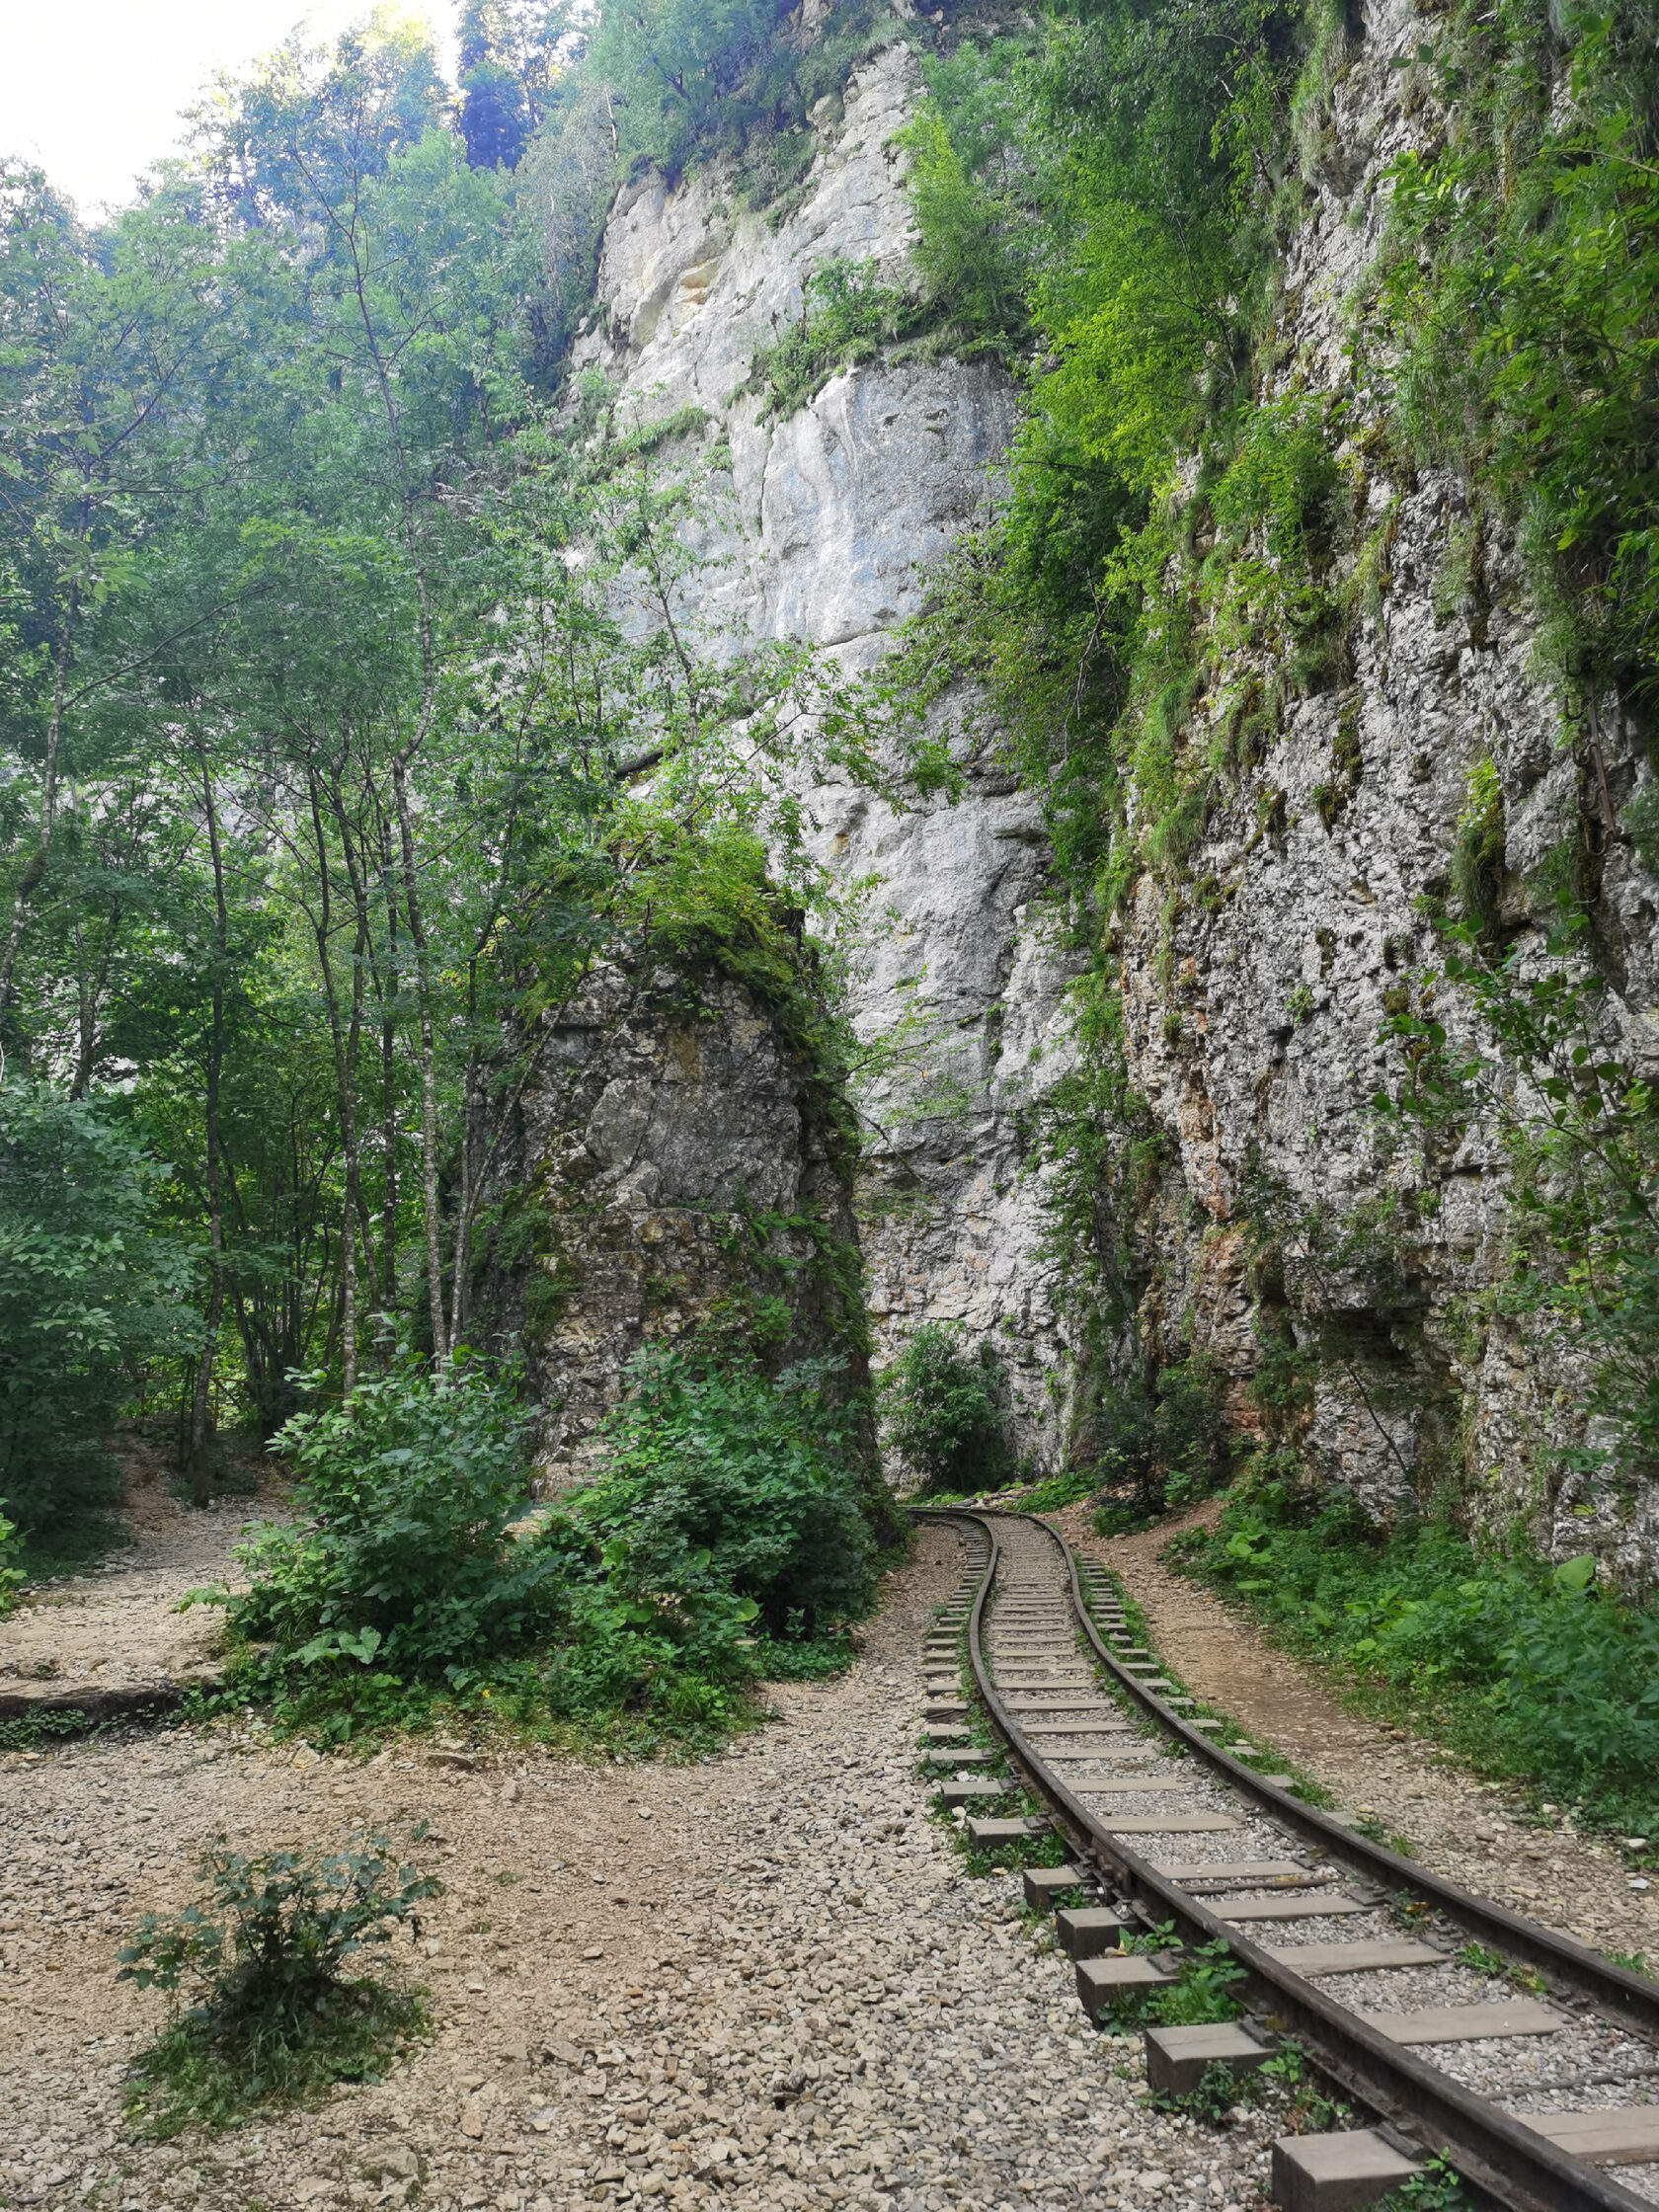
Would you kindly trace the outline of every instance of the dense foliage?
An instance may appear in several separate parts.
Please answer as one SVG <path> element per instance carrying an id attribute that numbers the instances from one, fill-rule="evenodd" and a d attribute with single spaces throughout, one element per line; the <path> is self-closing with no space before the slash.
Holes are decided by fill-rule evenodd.
<path id="1" fill-rule="evenodd" d="M 1495 8 L 1459 7 L 1413 65 L 1453 122 L 1436 150 L 1403 154 L 1394 167 L 1391 239 L 1381 270 L 1381 315 L 1395 347 L 1400 424 L 1419 453 L 1457 462 L 1501 509 L 1524 523 L 1537 579 L 1560 604 L 1554 645 L 1569 674 L 1595 693 L 1615 683 L 1644 699 L 1655 683 L 1655 617 L 1659 610 L 1659 452 L 1655 442 L 1655 378 L 1659 356 L 1659 189 L 1654 14 L 1641 0 L 1606 9 L 1504 0 Z"/>
<path id="2" fill-rule="evenodd" d="M 988 1343 L 971 1349 L 961 1324 L 941 1321 L 918 1324 L 881 1377 L 883 1439 L 909 1468 L 923 1491 L 962 1494 L 1000 1487 L 1014 1470 L 1000 1389 L 1005 1378 Z"/>
<path id="3" fill-rule="evenodd" d="M 190 1252 L 156 1222 L 156 1170 L 135 1141 L 87 1102 L 14 1076 L 0 1088 L 0 1495 L 27 1527 L 48 1529 L 118 1494 L 119 1471 L 106 1438 L 137 1376 L 194 1350 L 198 1326 L 190 1308 Z"/>
<path id="4" fill-rule="evenodd" d="M 873 1544 L 859 1497 L 860 1410 L 838 1389 L 839 1362 L 820 1358 L 769 1377 L 750 1353 L 651 1346 L 632 1363 L 629 1395 L 609 1428 L 610 1451 L 602 1477 L 571 1506 L 576 1524 L 599 1542 L 610 1583 L 636 1601 L 666 1603 L 688 1622 L 690 1652 L 729 1645 L 731 1623 L 757 1620 L 772 1638 L 814 1637 L 867 1613 L 874 1599 Z"/>
<path id="5" fill-rule="evenodd" d="M 530 1506 L 523 1417 L 510 1377 L 461 1359 L 436 1372 L 405 1353 L 383 1376 L 360 1379 L 349 1400 L 296 1415 L 275 1441 L 298 1468 L 297 1521 L 261 1532 L 238 1553 L 251 1584 L 228 1604 L 237 1662 L 230 1698 L 268 1698 L 284 1724 L 336 1739 L 383 1726 L 427 1724 L 438 1711 L 502 1717 L 531 1731 L 595 1731 L 647 1745 L 663 1738 L 699 1740 L 740 1716 L 746 1688 L 758 1677 L 832 1672 L 851 1657 L 844 1630 L 874 1603 L 876 1535 L 892 1536 L 872 1495 L 862 1414 L 832 1359 L 766 1374 L 752 1354 L 724 1337 L 640 1354 L 595 1480 L 545 1509 Z"/>
<path id="6" fill-rule="evenodd" d="M 299 1523 L 271 1530 L 241 1551 L 252 1587 L 231 1603 L 230 1628 L 241 1641 L 272 1641 L 302 1667 L 344 1658 L 415 1678 L 447 1669 L 452 1676 L 524 1641 L 555 1616 L 560 1559 L 557 1547 L 515 1540 L 509 1527 L 524 1510 L 523 1419 L 510 1384 L 467 1363 L 433 1374 L 405 1356 L 382 1377 L 363 1379 L 344 1403 L 294 1415 L 275 1443 L 296 1467 Z"/>
<path id="7" fill-rule="evenodd" d="M 1096 1525 L 1105 1533 L 1189 1505 L 1219 1487 L 1229 1472 L 1228 1430 L 1223 1403 L 1223 1378 L 1212 1362 L 1197 1354 L 1163 1365 L 1150 1387 L 1139 1382 L 1104 1386 L 1090 1416 L 1093 1475 L 1098 1487 Z"/>

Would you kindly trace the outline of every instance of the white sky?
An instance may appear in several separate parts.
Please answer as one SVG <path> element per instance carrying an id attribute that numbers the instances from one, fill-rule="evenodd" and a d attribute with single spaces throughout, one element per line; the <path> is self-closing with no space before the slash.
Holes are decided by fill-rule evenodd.
<path id="1" fill-rule="evenodd" d="M 88 217 L 132 199 L 134 176 L 177 146 L 179 116 L 219 68 L 237 69 L 276 44 L 302 19 L 323 40 L 371 12 L 374 0 L 0 0 L 0 151 L 37 160 Z M 452 77 L 453 0 L 401 0 L 399 14 L 423 17 L 435 29 L 440 65 Z"/>

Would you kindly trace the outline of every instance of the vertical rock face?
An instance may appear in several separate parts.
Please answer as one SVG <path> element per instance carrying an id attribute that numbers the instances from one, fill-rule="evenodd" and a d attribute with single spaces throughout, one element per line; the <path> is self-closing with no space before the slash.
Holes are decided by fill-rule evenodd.
<path id="1" fill-rule="evenodd" d="M 800 1059 L 770 1014 L 732 979 L 662 968 L 643 974 L 611 961 L 592 968 L 580 997 L 546 1020 L 514 1119 L 513 1147 L 497 1168 L 491 1269 L 478 1301 L 498 1335 L 522 1347 L 534 1392 L 546 1410 L 537 1447 L 543 1476 L 556 1486 L 579 1476 L 595 1457 L 597 1426 L 622 1396 L 627 1362 L 647 1339 L 668 1339 L 721 1317 L 739 1322 L 757 1297 L 787 1307 L 793 1337 L 779 1356 L 824 1350 L 850 1314 L 837 1293 L 834 1246 L 850 1252 L 854 1233 L 848 1185 Z"/>
<path id="2" fill-rule="evenodd" d="M 1502 1219 L 1498 1147 L 1477 1126 L 1431 1175 L 1431 1205 L 1400 1205 L 1369 1101 L 1401 1065 L 1383 1026 L 1442 954 L 1424 903 L 1445 897 L 1471 769 L 1490 758 L 1501 786 L 1504 825 L 1503 920 L 1539 946 L 1548 900 L 1528 882 L 1552 849 L 1576 843 L 1598 877 L 1602 951 L 1621 984 L 1623 1051 L 1653 1066 L 1656 891 L 1610 820 L 1649 772 L 1636 731 L 1612 708 L 1594 741 L 1569 728 L 1538 651 L 1540 626 L 1515 548 L 1449 473 L 1375 473 L 1345 345 L 1344 309 L 1377 252 L 1386 211 L 1382 166 L 1411 139 L 1410 91 L 1389 56 L 1413 47 L 1421 29 L 1404 0 L 1384 0 L 1339 71 L 1314 154 L 1309 204 L 1284 271 L 1276 391 L 1357 400 L 1343 460 L 1361 485 L 1356 540 L 1333 563 L 1342 579 L 1371 563 L 1338 675 L 1283 697 L 1263 750 L 1210 815 L 1178 884 L 1142 877 L 1126 918 L 1122 950 L 1130 1073 L 1164 1129 L 1175 1165 L 1162 1209 L 1154 1290 L 1143 1316 L 1171 1349 L 1184 1328 L 1239 1382 L 1261 1357 L 1237 1232 L 1249 1173 L 1264 1170 L 1300 1201 L 1359 1228 L 1330 1260 L 1305 1259 L 1285 1295 L 1298 1340 L 1320 1349 L 1306 1448 L 1317 1465 L 1376 1510 L 1451 1482 L 1500 1525 L 1524 1511 L 1547 1542 L 1578 1551 L 1591 1532 L 1537 1448 L 1581 1440 L 1584 1377 L 1531 1331 L 1471 1320 L 1469 1299 L 1500 1279 Z M 1197 748 L 1284 674 L 1259 652 L 1219 654 L 1194 711 Z M 1639 1497 L 1623 1526 L 1601 1531 L 1608 1554 L 1638 1575 L 1659 1564 L 1656 1501 Z M 1449 991 L 1435 1009 L 1455 1029 L 1462 1016 Z"/>
<path id="3" fill-rule="evenodd" d="M 754 350 L 799 316 L 811 270 L 834 258 L 874 262 L 884 280 L 913 282 L 901 152 L 892 142 L 920 87 L 914 57 L 896 44 L 854 74 L 841 101 L 821 108 L 820 144 L 803 205 L 778 227 L 730 213 L 720 173 L 697 173 L 672 192 L 654 179 L 620 196 L 605 234 L 597 283 L 604 333 L 584 342 L 578 357 L 605 368 L 643 423 L 701 408 L 726 435 L 744 546 L 712 590 L 722 619 L 758 638 L 797 637 L 833 650 L 849 672 L 872 667 L 895 625 L 920 606 L 927 566 L 983 505 L 1015 422 L 1013 385 L 994 365 L 939 360 L 854 366 L 786 420 L 764 422 L 760 398 L 742 393 Z M 849 783 L 812 790 L 821 852 L 849 881 L 875 877 L 874 907 L 888 913 L 855 993 L 854 1020 L 865 1035 L 893 1030 L 920 1001 L 934 1068 L 930 1096 L 878 1086 L 859 1195 L 861 1239 L 878 1349 L 921 1317 L 961 1317 L 976 1335 L 994 1333 L 1010 1367 L 1024 1449 L 1046 1458 L 1058 1442 L 1045 1381 L 1060 1359 L 1034 1191 L 1022 1177 L 1017 1119 L 1035 1047 L 1062 1051 L 1058 998 L 1065 975 L 1026 923 L 1045 869 L 1037 807 L 984 759 L 971 762 L 964 797 L 899 813 Z"/>
<path id="4" fill-rule="evenodd" d="M 1337 457 L 1358 487 L 1356 528 L 1330 562 L 1356 607 L 1335 667 L 1301 675 L 1261 647 L 1213 642 L 1187 739 L 1201 750 L 1244 718 L 1257 730 L 1176 875 L 1145 873 L 1129 895 L 1118 937 L 1129 1073 L 1162 1133 L 1163 1180 L 1142 1233 L 1141 1336 L 1169 1358 L 1192 1345 L 1219 1363 L 1244 1421 L 1265 1316 L 1319 1355 L 1304 1443 L 1315 1462 L 1377 1509 L 1447 1479 L 1487 1499 L 1494 1521 L 1526 1509 L 1548 1540 L 1583 1542 L 1572 1487 L 1540 1496 L 1539 1443 L 1581 1435 L 1583 1376 L 1504 1322 L 1469 1325 L 1469 1295 L 1491 1288 L 1502 1267 L 1498 1153 L 1478 1129 L 1436 1171 L 1432 1208 L 1395 1201 L 1368 1102 L 1392 1066 L 1383 1023 L 1439 953 L 1423 903 L 1445 895 L 1470 769 L 1489 757 L 1502 785 L 1505 917 L 1525 929 L 1532 872 L 1563 840 L 1588 848 L 1628 1052 L 1659 1066 L 1654 886 L 1612 828 L 1618 810 L 1649 772 L 1636 734 L 1610 706 L 1593 747 L 1564 735 L 1516 550 L 1450 474 L 1386 474 L 1347 356 L 1346 309 L 1381 242 L 1386 162 L 1413 138 L 1411 74 L 1389 66 L 1420 33 L 1409 0 L 1378 0 L 1304 136 L 1304 217 L 1284 264 L 1273 396 L 1350 399 L 1349 440 Z M 782 422 L 743 390 L 755 347 L 798 316 L 812 267 L 835 257 L 874 262 L 885 281 L 913 281 L 897 130 L 918 91 L 914 60 L 895 45 L 818 111 L 820 146 L 802 204 L 777 227 L 731 212 L 719 173 L 636 186 L 617 200 L 602 244 L 599 329 L 578 352 L 611 375 L 642 424 L 700 409 L 727 445 L 743 545 L 709 590 L 721 619 L 757 638 L 802 637 L 863 671 L 921 599 L 927 566 L 989 497 L 1015 415 L 1013 386 L 994 366 L 916 359 L 852 367 Z M 822 853 L 889 912 L 854 993 L 860 1031 L 891 1032 L 919 1001 L 936 1043 L 935 1096 L 878 1087 L 857 1196 L 859 1234 L 879 1354 L 920 1317 L 953 1316 L 997 1341 L 1012 1371 L 1022 1449 L 1041 1465 L 1085 1451 L 1045 1247 L 1041 1185 L 1021 1160 L 1029 1107 L 1069 1064 L 1065 964 L 1034 922 L 1046 853 L 1037 803 L 985 756 L 970 762 L 965 796 L 900 813 L 848 784 L 812 789 Z M 1357 1229 L 1329 1264 L 1305 1256 L 1270 1283 L 1249 1266 L 1249 1176 L 1258 1173 Z M 672 1135 L 672 1083 L 606 1073 L 582 1142 L 595 1158 L 651 1097 L 636 1162 L 702 1140 Z M 1659 1513 L 1646 1498 L 1605 1546 L 1637 1569 L 1659 1557 Z M 808 1170 L 791 1138 L 770 1170 L 786 1182 Z M 585 1369 L 602 1398 L 617 1365 L 607 1349 Z"/>

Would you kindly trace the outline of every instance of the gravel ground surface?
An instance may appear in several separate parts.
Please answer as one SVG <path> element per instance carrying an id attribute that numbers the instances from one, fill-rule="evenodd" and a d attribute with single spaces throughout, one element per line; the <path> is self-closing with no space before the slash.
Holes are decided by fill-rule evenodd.
<path id="1" fill-rule="evenodd" d="M 1255 1743 L 1277 1751 L 1332 1792 L 1340 1818 L 1380 1817 L 1388 1831 L 1403 1834 L 1426 1868 L 1611 1952 L 1640 1954 L 1659 1965 L 1659 1885 L 1638 1890 L 1613 1846 L 1578 1834 L 1565 1823 L 1540 1828 L 1515 1793 L 1472 1777 L 1434 1746 L 1378 1725 L 1348 1710 L 1316 1676 L 1277 1649 L 1210 1593 L 1161 1565 L 1159 1555 L 1174 1535 L 1220 1510 L 1214 1501 L 1185 1522 L 1169 1522 L 1141 1536 L 1106 1540 L 1093 1535 L 1086 1505 L 1047 1517 L 1080 1551 L 1114 1570 L 1145 1613 L 1156 1654 L 1196 1693 L 1246 1728 Z"/>
<path id="2" fill-rule="evenodd" d="M 1275 2118 L 1263 2110 L 1217 2132 L 1146 2108 L 1138 2042 L 1096 2034 L 1076 2007 L 1070 1966 L 1023 1917 L 1014 1875 L 971 1876 L 916 1775 L 922 1627 L 958 1579 L 956 1540 L 930 1532 L 913 1566 L 893 1579 L 859 1665 L 839 1683 L 776 1690 L 777 1722 L 725 1758 L 694 1767 L 432 1766 L 425 1757 L 363 1766 L 181 1730 L 0 1760 L 0 2204 L 93 2205 L 138 2212 L 285 2212 L 288 2207 L 401 2203 L 515 2212 L 641 2203 L 770 2209 L 880 2202 L 905 2212 L 1080 2206 L 1214 2212 L 1259 2207 Z M 324 2106 L 206 2142 L 145 2145 L 122 2127 L 120 2082 L 162 2008 L 113 1979 L 116 1947 L 140 1911 L 182 1901 L 197 1852 L 219 1835 L 244 1849 L 337 1844 L 362 1823 L 390 1826 L 427 1815 L 436 1831 L 426 1850 L 447 1887 L 406 1967 L 433 1990 L 434 2038 L 382 2087 L 339 2089 Z"/>

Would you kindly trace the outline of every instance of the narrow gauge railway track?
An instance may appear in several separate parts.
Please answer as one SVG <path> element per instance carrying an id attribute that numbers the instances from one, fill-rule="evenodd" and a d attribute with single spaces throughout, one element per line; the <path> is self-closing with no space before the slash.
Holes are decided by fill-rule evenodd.
<path id="1" fill-rule="evenodd" d="M 1659 1986 L 1613 1965 L 1572 1939 L 1469 1894 L 1345 1827 L 1209 1740 L 1206 1724 L 1132 1643 L 1114 1590 L 1041 1522 L 1020 1515 L 938 1513 L 967 1542 L 963 1589 L 935 1635 L 928 1714 L 935 1763 L 961 1762 L 945 1796 L 969 1807 L 1011 1786 L 986 1774 L 987 1754 L 962 1748 L 969 1708 L 957 1703 L 962 1636 L 978 1694 L 1019 1778 L 1039 1799 L 1100 1905 L 1061 1917 L 1086 2009 L 1108 2010 L 1114 1992 L 1173 1980 L 1179 1959 L 1119 1952 L 1118 1937 L 1172 1924 L 1189 1946 L 1224 1941 L 1247 1977 L 1245 2020 L 1225 2030 L 1165 2030 L 1149 2060 L 1194 2071 L 1204 2051 L 1242 2072 L 1271 2054 L 1275 2038 L 1293 2039 L 1346 2094 L 1379 2116 L 1382 2129 L 1281 2146 L 1274 2167 L 1281 2203 L 1358 2205 L 1434 2153 L 1512 2212 L 1654 2212 L 1659 2194 L 1636 2193 L 1607 2168 L 1659 2168 Z M 1028 1823 L 974 1819 L 978 1841 L 1011 1841 Z M 1400 1932 L 1389 1905 L 1409 1901 L 1418 1924 Z M 1586 2089 L 1612 2094 L 1613 2102 L 1584 2102 Z M 1369 2162 L 1376 2184 L 1351 2190 Z M 1479 1946 L 1473 1963 L 1452 1945 Z"/>

